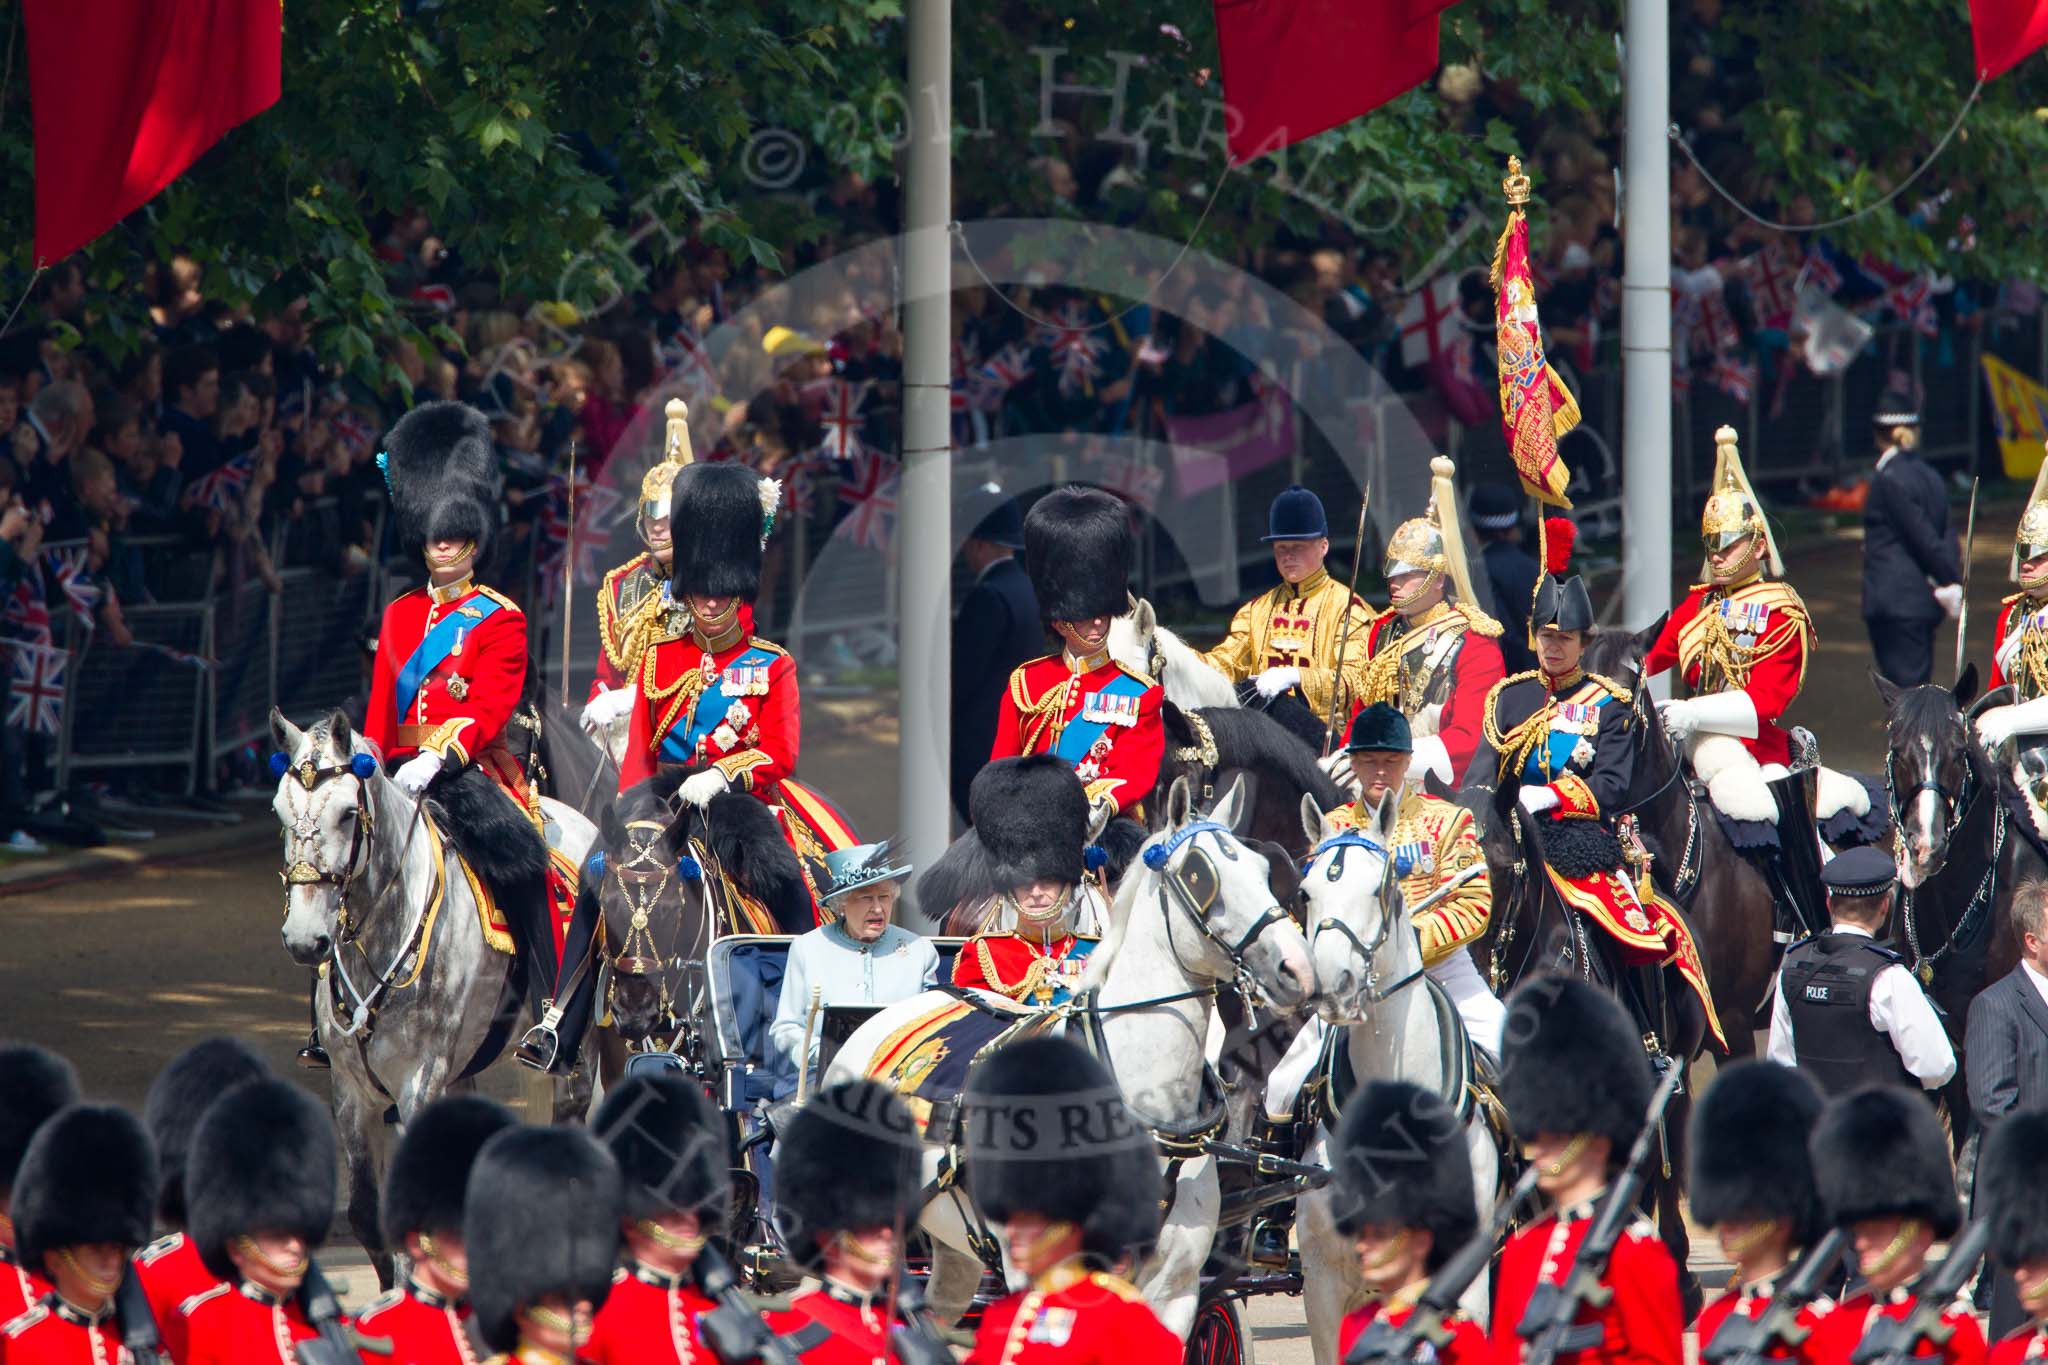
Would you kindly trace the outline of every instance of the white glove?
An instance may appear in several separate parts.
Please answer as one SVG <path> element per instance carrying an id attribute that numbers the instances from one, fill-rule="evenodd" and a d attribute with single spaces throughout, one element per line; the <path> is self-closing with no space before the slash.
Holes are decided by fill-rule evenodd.
<path id="1" fill-rule="evenodd" d="M 1960 616 L 1963 598 L 1963 590 L 1960 583 L 1938 586 L 1933 589 L 1933 595 L 1944 611 L 1949 619 L 1954 620 Z"/>
<path id="2" fill-rule="evenodd" d="M 1267 668 L 1254 679 L 1255 688 L 1261 697 L 1269 700 L 1299 685 L 1301 676 L 1299 668 L 1291 666 Z"/>
<path id="3" fill-rule="evenodd" d="M 727 791 L 730 785 L 724 773 L 713 768 L 693 775 L 683 781 L 678 790 L 679 797 L 688 804 L 700 808 L 705 807 L 714 797 Z"/>
<path id="4" fill-rule="evenodd" d="M 1519 793 L 1518 803 L 1524 811 L 1533 816 L 1560 806 L 1560 797 L 1551 787 L 1524 786 Z"/>
<path id="5" fill-rule="evenodd" d="M 1658 709 L 1666 729 L 1674 740 L 1682 741 L 1691 737 L 1699 728 L 1698 717 L 1689 699 L 1672 699 L 1658 704 Z"/>
<path id="6" fill-rule="evenodd" d="M 2026 736 L 2048 732 L 2048 696 L 2017 704 L 1991 708 L 1976 718 L 1976 731 L 1986 750 L 1995 750 L 2014 736 Z"/>
<path id="7" fill-rule="evenodd" d="M 392 778 L 406 794 L 417 799 L 430 783 L 443 769 L 444 761 L 442 756 L 431 751 L 422 750 L 399 767 Z"/>
<path id="8" fill-rule="evenodd" d="M 1359 794 L 1359 785 L 1348 753 L 1340 749 L 1319 759 L 1318 766 L 1340 787 L 1355 797 Z"/>
<path id="9" fill-rule="evenodd" d="M 1729 689 L 1701 694 L 1684 701 L 1691 731 L 1726 735 L 1744 739 L 1756 737 L 1759 731 L 1758 718 L 1754 701 L 1744 690 Z"/>
<path id="10" fill-rule="evenodd" d="M 1447 747 L 1439 736 L 1430 735 L 1414 738 L 1413 750 L 1405 781 L 1421 790 L 1425 774 L 1433 772 L 1446 787 L 1453 784 L 1452 766 Z"/>
<path id="11" fill-rule="evenodd" d="M 636 686 L 603 690 L 586 705 L 579 718 L 582 728 L 595 736 L 609 729 L 615 722 L 629 714 L 638 696 Z"/>

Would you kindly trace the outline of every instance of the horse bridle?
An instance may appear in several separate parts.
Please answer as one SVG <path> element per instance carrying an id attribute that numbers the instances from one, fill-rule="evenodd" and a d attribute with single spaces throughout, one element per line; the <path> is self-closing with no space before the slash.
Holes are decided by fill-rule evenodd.
<path id="1" fill-rule="evenodd" d="M 351 923 L 348 907 L 349 891 L 367 869 L 368 840 L 373 826 L 368 777 L 357 760 L 366 760 L 374 773 L 375 760 L 368 755 L 350 755 L 346 761 L 318 766 L 310 758 L 286 770 L 309 794 L 309 805 L 292 824 L 281 831 L 286 845 L 286 867 L 279 873 L 285 889 L 286 914 L 289 910 L 292 887 L 333 886 L 337 891 L 336 942 L 352 942 L 361 929 Z M 339 868 L 322 868 L 311 857 L 311 845 L 318 832 L 320 816 L 335 789 L 322 796 L 316 791 L 331 778 L 346 775 L 359 779 L 355 801 L 356 819 L 348 851 Z"/>
<path id="2" fill-rule="evenodd" d="M 1204 936 L 1225 950 L 1248 998 L 1257 992 L 1243 956 L 1269 928 L 1292 920 L 1276 902 L 1265 910 L 1233 945 L 1219 938 L 1212 918 L 1221 893 L 1221 880 L 1208 852 L 1192 842 L 1201 833 L 1222 835 L 1218 847 L 1226 858 L 1236 862 L 1235 835 L 1226 825 L 1204 818 L 1183 825 L 1160 843 L 1146 847 L 1141 860 L 1161 878 L 1160 903 L 1169 941 L 1177 962 L 1182 960 L 1172 937 L 1172 921 L 1167 909 L 1169 901 L 1187 914 Z"/>
<path id="3" fill-rule="evenodd" d="M 1323 916 L 1310 929 L 1308 940 L 1312 954 L 1317 937 L 1326 930 L 1338 933 L 1349 942 L 1363 962 L 1360 1003 L 1367 1005 L 1380 1004 L 1419 979 L 1423 973 L 1421 967 L 1383 988 L 1378 982 L 1377 955 L 1391 940 L 1393 913 L 1389 910 L 1390 894 L 1396 880 L 1395 862 L 1388 850 L 1355 830 L 1344 830 L 1319 843 L 1303 863 L 1304 884 L 1303 893 L 1305 906 L 1307 878 L 1317 859 L 1334 850 L 1334 856 L 1323 874 L 1326 880 L 1334 883 L 1342 877 L 1346 853 L 1353 848 L 1382 859 L 1381 880 L 1377 896 L 1381 911 L 1379 925 L 1371 943 L 1364 942 L 1348 924 L 1333 916 Z"/>
<path id="4" fill-rule="evenodd" d="M 1902 803 L 1895 778 L 1896 748 L 1888 725 L 1885 776 L 1894 827 L 1900 829 L 1903 811 L 1924 791 L 1932 791 L 1943 805 L 1944 837 L 1940 858 L 1927 875 L 1938 874 L 1945 866 L 1953 837 L 1967 815 L 1976 794 L 1976 774 L 1966 742 L 1963 758 L 1964 776 L 1953 795 L 1931 772 L 1906 792 Z"/>
<path id="5" fill-rule="evenodd" d="M 667 891 L 671 880 L 681 872 L 686 880 L 697 880 L 702 874 L 695 860 L 687 857 L 674 864 L 665 860 L 664 841 L 670 827 L 663 821 L 642 819 L 624 823 L 630 855 L 614 864 L 608 860 L 604 873 L 605 881 L 616 881 L 631 906 L 627 930 L 618 952 L 611 960 L 611 981 L 608 987 L 608 1005 L 616 1006 L 615 988 L 619 978 L 655 977 L 659 990 L 658 1017 L 673 1021 L 677 1005 L 661 972 L 671 955 L 664 955 L 652 932 L 650 911 Z M 697 877 L 688 876 L 690 868 L 697 868 Z M 674 958 L 682 957 L 679 943 Z"/>

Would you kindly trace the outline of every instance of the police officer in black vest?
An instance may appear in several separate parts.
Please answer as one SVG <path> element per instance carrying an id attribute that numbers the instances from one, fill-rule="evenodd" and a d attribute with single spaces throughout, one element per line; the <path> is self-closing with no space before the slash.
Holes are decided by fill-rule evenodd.
<path id="1" fill-rule="evenodd" d="M 1827 1095 L 1840 1095 L 1877 1082 L 1935 1091 L 1952 1079 L 1957 1065 L 1952 1045 L 1931 1002 L 1900 956 L 1876 940 L 1887 919 L 1895 872 L 1892 858 L 1873 846 L 1852 848 L 1831 860 L 1822 873 L 1832 925 L 1829 931 L 1796 944 L 1787 954 L 1775 988 L 1768 1057 L 1806 1073 Z"/>
<path id="2" fill-rule="evenodd" d="M 1022 518 L 1016 504 L 992 484 L 981 491 L 1001 499 L 979 521 L 961 548 L 962 559 L 975 577 L 957 612 L 952 639 L 952 685 L 951 795 L 962 820 L 968 819 L 968 790 L 974 777 L 988 761 L 993 746 L 1000 701 L 1014 668 L 1046 652 L 1045 634 L 1032 584 L 1015 554 L 1022 547 Z"/>

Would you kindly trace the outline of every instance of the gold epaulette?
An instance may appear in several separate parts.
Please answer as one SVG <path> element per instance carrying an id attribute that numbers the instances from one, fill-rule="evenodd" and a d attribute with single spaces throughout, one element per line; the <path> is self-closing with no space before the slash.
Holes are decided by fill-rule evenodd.
<path id="1" fill-rule="evenodd" d="M 491 599 L 504 609 L 508 609 L 516 613 L 523 614 L 517 603 L 497 590 L 488 586 L 479 584 L 477 589 L 478 593 Z"/>
<path id="2" fill-rule="evenodd" d="M 1112 658 L 1111 663 L 1127 676 L 1141 683 L 1148 689 L 1159 685 L 1156 681 L 1144 673 Z"/>
<path id="3" fill-rule="evenodd" d="M 1090 1284 L 1106 1291 L 1125 1302 L 1143 1302 L 1143 1296 L 1133 1284 L 1108 1272 L 1096 1271 L 1090 1273 L 1088 1279 Z"/>
<path id="4" fill-rule="evenodd" d="M 1760 601 L 1770 608 L 1806 615 L 1807 611 L 1802 598 L 1791 584 L 1782 580 L 1758 578 L 1727 593 L 1729 599 L 1747 602 Z"/>
<path id="5" fill-rule="evenodd" d="M 2011 606 L 2019 601 L 2026 595 L 2023 590 L 2004 597 L 2001 601 L 2001 606 Z"/>
<path id="6" fill-rule="evenodd" d="M 750 636 L 748 641 L 749 647 L 762 649 L 777 656 L 787 656 L 788 652 L 785 648 L 771 641 L 758 637 Z"/>
<path id="7" fill-rule="evenodd" d="M 1614 699 L 1625 704 L 1632 701 L 1632 691 L 1608 677 L 1588 671 L 1585 675 L 1587 679 L 1600 685 Z"/>
<path id="8" fill-rule="evenodd" d="M 1503 632 L 1502 624 L 1473 605 L 1465 602 L 1457 602 L 1450 605 L 1466 620 L 1470 630 L 1474 633 L 1488 638 L 1499 637 Z"/>

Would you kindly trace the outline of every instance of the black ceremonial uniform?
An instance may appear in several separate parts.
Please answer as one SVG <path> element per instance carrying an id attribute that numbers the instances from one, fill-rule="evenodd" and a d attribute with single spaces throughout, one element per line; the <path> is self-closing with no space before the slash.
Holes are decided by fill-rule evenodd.
<path id="1" fill-rule="evenodd" d="M 1033 587 L 1020 561 L 1013 557 L 992 563 L 963 598 L 953 630 L 951 792 L 955 807 L 965 819 L 971 780 L 987 761 L 994 744 L 999 708 L 1011 674 L 1018 666 L 1045 653 L 1045 636 Z"/>
<path id="2" fill-rule="evenodd" d="M 1893 443 L 1879 459 L 1864 506 L 1865 539 L 1862 607 L 1879 672 L 1902 688 L 1927 683 L 1931 674 L 1934 632 L 1946 613 L 1932 594 L 1933 586 L 1959 583 L 1963 575 L 1943 481 L 1914 451 L 1918 417 L 1910 394 L 1888 392 L 1880 401 L 1876 419 L 1881 429 L 1889 426 Z"/>

